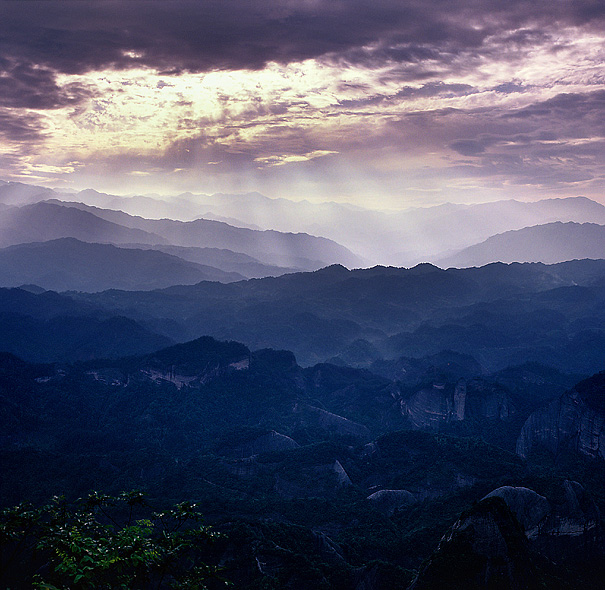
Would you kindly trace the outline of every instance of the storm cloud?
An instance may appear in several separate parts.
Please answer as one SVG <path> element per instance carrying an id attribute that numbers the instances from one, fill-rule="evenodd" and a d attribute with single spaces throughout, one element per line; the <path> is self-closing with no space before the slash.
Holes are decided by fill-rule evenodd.
<path id="1" fill-rule="evenodd" d="M 29 64 L 69 75 L 107 68 L 128 69 L 137 64 L 173 74 L 181 71 L 204 72 L 219 69 L 260 69 L 268 62 L 288 63 L 324 56 L 370 65 L 385 61 L 412 62 L 434 57 L 440 52 L 454 53 L 479 49 L 488 38 L 497 36 L 501 31 L 516 31 L 500 41 L 522 45 L 532 44 L 541 27 L 588 24 L 597 28 L 605 16 L 605 7 L 600 3 L 587 0 L 574 2 L 455 0 L 410 1 L 388 0 L 363 0 L 297 1 L 265 0 L 143 1 L 132 0 L 99 2 L 7 1 L 0 3 L 0 26 L 3 56 L 25 67 Z"/>

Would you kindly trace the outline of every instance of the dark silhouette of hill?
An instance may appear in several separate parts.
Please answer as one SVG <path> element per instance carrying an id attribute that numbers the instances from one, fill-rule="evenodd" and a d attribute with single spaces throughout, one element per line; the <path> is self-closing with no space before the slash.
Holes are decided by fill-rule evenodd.
<path id="1" fill-rule="evenodd" d="M 549 264 L 577 259 L 598 259 L 605 258 L 605 226 L 592 223 L 556 222 L 553 223 L 529 227 L 496 235 L 479 244 L 471 246 L 452 256 L 436 261 L 441 267 L 459 267 L 482 266 L 491 262 L 543 262 Z"/>
<path id="2" fill-rule="evenodd" d="M 421 569 L 418 577 L 408 590 L 458 590 L 511 589 L 537 590 L 548 585 L 548 578 L 542 574 L 536 566 L 526 537 L 516 518 L 502 499 L 490 497 L 482 500 L 462 515 L 442 539 L 437 549 Z"/>
<path id="3" fill-rule="evenodd" d="M 155 333 L 130 318 L 114 315 L 94 306 L 77 302 L 66 296 L 50 291 L 37 294 L 21 289 L 0 289 L 0 351 L 8 351 L 24 359 L 36 362 L 72 361 L 103 357 L 116 357 L 153 351 L 168 345 L 172 342 L 170 338 Z"/>
<path id="4" fill-rule="evenodd" d="M 90 490 L 103 490 L 89 498 L 104 510 L 102 493 L 118 494 L 123 487 L 146 490 L 152 499 L 179 502 L 194 497 L 208 524 L 218 527 L 223 536 L 206 549 L 205 558 L 221 564 L 221 575 L 245 589 L 257 588 L 268 579 L 275 588 L 309 588 L 308 582 L 325 580 L 324 588 L 405 588 L 418 575 L 412 588 L 534 588 L 594 588 L 602 578 L 602 541 L 600 537 L 602 494 L 602 464 L 595 460 L 571 470 L 575 481 L 564 481 L 551 463 L 530 463 L 476 435 L 480 422 L 470 418 L 465 436 L 397 428 L 401 397 L 407 399 L 413 391 L 366 371 L 323 364 L 303 370 L 288 351 L 252 350 L 238 343 L 205 338 L 123 358 L 43 365 L 28 363 L 0 351 L 0 507 L 13 506 L 22 499 L 39 503 L 56 494 L 87 498 Z M 39 567 L 27 549 L 25 559 L 4 561 L 24 589 Z M 514 431 L 516 423 L 505 418 L 490 421 L 490 428 Z M 524 376 L 510 374 L 519 388 L 525 384 Z M 14 507 L 3 518 L 20 513 Z M 19 529 L 4 527 L 14 536 Z M 602 394 L 602 382 L 594 384 Z"/>
<path id="5" fill-rule="evenodd" d="M 51 241 L 17 245 L 0 250 L 0 286 L 15 287 L 25 284 L 32 283 L 49 290 L 62 291 L 72 290 L 83 291 L 100 291 L 113 288 L 131 290 L 155 289 L 177 284 L 193 284 L 204 280 L 229 282 L 246 278 L 239 274 L 225 272 L 219 269 L 186 261 L 172 255 L 153 250 L 122 248 L 109 244 L 99 244 L 83 242 L 74 238 L 64 238 Z"/>
<path id="6" fill-rule="evenodd" d="M 277 266 L 263 263 L 249 255 L 223 248 L 193 247 L 157 245 L 151 246 L 143 244 L 127 245 L 143 249 L 152 249 L 172 255 L 191 262 L 220 269 L 227 273 L 237 273 L 246 278 L 261 278 L 269 276 L 278 276 L 289 273 L 298 272 L 298 268 Z"/>
<path id="7" fill-rule="evenodd" d="M 445 349 L 472 356 L 489 371 L 532 360 L 571 371 L 587 373 L 599 370 L 605 343 L 605 260 L 583 260 L 550 265 L 497 263 L 478 268 L 443 270 L 427 264 L 409 269 L 379 267 L 349 271 L 338 264 L 310 273 L 299 273 L 227 284 L 203 282 L 192 286 L 176 286 L 161 290 L 142 292 L 111 291 L 76 297 L 124 315 L 135 313 L 156 329 L 180 341 L 204 335 L 241 341 L 252 348 L 271 347 L 292 350 L 301 364 L 310 365 L 344 354 L 355 341 L 366 340 L 386 359 L 434 355 Z"/>

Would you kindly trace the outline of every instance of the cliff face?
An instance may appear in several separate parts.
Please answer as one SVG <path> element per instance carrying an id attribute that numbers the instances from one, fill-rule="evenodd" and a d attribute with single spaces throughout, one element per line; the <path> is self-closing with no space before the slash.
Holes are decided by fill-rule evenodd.
<path id="1" fill-rule="evenodd" d="M 505 486 L 492 491 L 486 498 L 498 497 L 504 500 L 523 528 L 533 550 L 546 557 L 556 564 L 586 565 L 593 568 L 595 563 L 605 563 L 605 545 L 600 514 L 598 508 L 579 483 L 571 481 L 564 481 L 555 503 L 527 488 Z"/>
<path id="2" fill-rule="evenodd" d="M 481 379 L 466 380 L 462 379 L 454 386 L 435 382 L 432 387 L 421 389 L 405 399 L 401 400 L 401 414 L 408 419 L 413 428 L 433 430 L 439 430 L 440 426 L 454 422 L 471 418 L 486 419 L 505 419 L 514 413 L 515 409 L 506 389 L 496 385 L 487 383 Z"/>
<path id="3" fill-rule="evenodd" d="M 338 460 L 326 464 L 318 463 L 314 465 L 297 466 L 295 470 L 283 469 L 276 475 L 274 489 L 280 496 L 287 498 L 332 497 L 344 488 L 349 487 L 353 484 L 344 468 Z"/>
<path id="4" fill-rule="evenodd" d="M 527 541 L 519 524 L 505 503 L 501 498 L 487 498 L 478 503 L 470 510 L 463 514 L 441 540 L 437 549 L 421 570 L 408 590 L 463 590 L 492 588 L 516 590 L 538 588 L 540 581 L 539 573 L 533 563 Z"/>
<path id="5" fill-rule="evenodd" d="M 238 459 L 244 459 L 264 453 L 293 449 L 300 447 L 292 438 L 272 430 L 268 432 L 229 447 L 221 449 L 221 453 L 226 457 Z"/>
<path id="6" fill-rule="evenodd" d="M 336 433 L 343 436 L 348 436 L 365 441 L 370 439 L 370 430 L 365 426 L 343 417 L 313 406 L 301 403 L 295 405 L 294 410 L 299 416 L 302 424 L 318 428 L 328 433 Z"/>
<path id="7" fill-rule="evenodd" d="M 493 491 L 485 497 L 498 497 L 503 499 L 514 514 L 524 530 L 526 535 L 529 539 L 536 538 L 544 527 L 547 515 L 551 512 L 551 505 L 546 498 L 527 488 L 519 487 L 504 486 Z"/>
<path id="8" fill-rule="evenodd" d="M 535 448 L 543 448 L 554 454 L 567 451 L 577 452 L 592 458 L 605 459 L 605 372 L 602 372 L 582 382 L 553 402 L 530 415 L 523 427 L 517 442 L 517 453 L 524 458 Z"/>

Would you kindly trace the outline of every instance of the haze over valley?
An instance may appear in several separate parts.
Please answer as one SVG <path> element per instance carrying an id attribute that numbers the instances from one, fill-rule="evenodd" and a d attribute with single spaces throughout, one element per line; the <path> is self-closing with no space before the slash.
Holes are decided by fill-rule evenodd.
<path id="1" fill-rule="evenodd" d="M 0 225 L 3 229 L 0 240 L 2 246 L 70 237 L 89 242 L 110 243 L 121 246 L 152 248 L 207 266 L 219 265 L 220 270 L 231 272 L 238 270 L 225 259 L 213 258 L 210 249 L 227 250 L 252 258 L 249 262 L 268 266 L 242 272 L 244 278 L 273 275 L 296 270 L 314 270 L 335 262 L 350 268 L 375 266 L 411 266 L 424 262 L 445 266 L 478 266 L 497 261 L 514 262 L 560 262 L 577 258 L 600 258 L 603 240 L 597 235 L 605 220 L 605 206 L 584 197 L 568 197 L 529 202 L 511 200 L 471 205 L 444 204 L 439 206 L 389 211 L 371 210 L 334 203 L 296 202 L 254 194 L 180 195 L 171 199 L 121 197 L 90 191 L 66 194 L 30 185 L 3 182 L 0 186 Z M 528 238 L 521 232 L 507 234 L 508 243 L 474 260 L 464 249 L 473 248 L 497 235 L 522 229 L 533 234 Z M 165 217 L 166 207 L 187 201 L 190 213 L 176 220 Z"/>

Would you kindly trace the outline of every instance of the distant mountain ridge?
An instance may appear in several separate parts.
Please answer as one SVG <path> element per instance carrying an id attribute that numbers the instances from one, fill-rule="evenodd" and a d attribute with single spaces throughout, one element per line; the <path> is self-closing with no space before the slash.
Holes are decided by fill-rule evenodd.
<path id="1" fill-rule="evenodd" d="M 59 291 L 103 291 L 109 289 L 141 290 L 161 288 L 176 284 L 194 284 L 204 280 L 228 282 L 246 279 L 243 275 L 182 260 L 178 257 L 151 249 L 120 248 L 111 244 L 100 244 L 83 242 L 74 238 L 62 238 L 55 240 L 11 246 L 0 250 L 0 287 L 17 287 L 24 284 L 35 284 L 45 289 Z"/>
<path id="2" fill-rule="evenodd" d="M 73 361 L 147 353 L 170 345 L 174 341 L 166 336 L 155 333 L 131 318 L 105 311 L 98 307 L 79 303 L 67 296 L 48 291 L 36 294 L 22 289 L 10 289 L 0 288 L 0 351 L 10 351 L 24 359 L 39 362 Z"/>
<path id="3" fill-rule="evenodd" d="M 164 244 L 169 243 L 166 239 L 158 235 L 140 229 L 126 227 L 101 218 L 88 212 L 72 207 L 68 207 L 52 203 L 39 202 L 34 204 L 21 207 L 12 207 L 0 211 L 0 246 L 4 247 L 24 243 L 44 241 L 67 237 L 75 238 L 83 241 L 105 243 L 126 243 L 139 242 L 151 244 L 156 243 Z"/>
<path id="4" fill-rule="evenodd" d="M 162 220 L 152 220 L 132 216 L 122 212 L 96 208 L 78 203 L 65 203 L 55 199 L 22 206 L 8 206 L 0 209 L 0 247 L 65 238 L 74 238 L 81 241 L 120 245 L 135 244 L 222 249 L 247 255 L 253 263 L 258 264 L 248 276 L 282 274 L 291 270 L 314 270 L 333 263 L 340 263 L 352 267 L 362 266 L 364 261 L 344 247 L 331 240 L 302 233 L 293 234 L 274 231 L 261 231 L 231 226 L 223 222 L 207 220 L 183 222 L 166 219 Z M 198 259 L 189 262 L 202 262 Z"/>
<path id="5" fill-rule="evenodd" d="M 481 243 L 469 247 L 454 255 L 437 261 L 437 264 L 443 267 L 459 267 L 481 266 L 494 262 L 541 262 L 550 264 L 577 259 L 605 259 L 605 225 L 590 223 L 558 222 L 517 229 L 493 236 Z"/>
<path id="6" fill-rule="evenodd" d="M 228 220 L 238 227 L 257 227 L 280 232 L 303 232 L 335 241 L 364 258 L 365 262 L 353 266 L 369 266 L 376 264 L 411 266 L 421 262 L 434 262 L 452 256 L 455 252 L 483 241 L 494 235 L 531 226 L 548 224 L 556 221 L 605 224 L 605 206 L 585 197 L 551 198 L 533 202 L 520 202 L 512 199 L 478 204 L 446 204 L 389 211 L 374 210 L 345 203 L 331 202 L 318 203 L 267 197 L 258 193 L 209 195 L 186 193 L 170 197 L 161 197 L 157 195 L 120 197 L 89 190 L 69 193 L 14 183 L 0 184 L 0 203 L 15 205 L 43 200 L 80 201 L 83 208 L 95 213 L 90 207 L 125 210 L 130 216 L 143 215 L 156 221 L 168 217 L 189 222 L 206 215 L 215 219 Z M 302 269 L 301 265 L 282 260 L 263 260 L 263 262 Z M 118 217 L 119 212 L 103 213 L 107 220 L 131 226 Z M 163 224 L 157 224 L 155 229 L 148 225 L 135 227 L 156 233 Z M 324 263 L 339 262 L 351 267 L 350 263 L 339 260 L 324 261 Z M 180 241 L 178 245 L 189 246 L 190 242 Z"/>
<path id="7" fill-rule="evenodd" d="M 86 211 L 104 220 L 162 237 L 158 243 L 186 247 L 209 247 L 222 248 L 245 253 L 269 263 L 281 266 L 289 266 L 307 270 L 319 268 L 328 264 L 339 263 L 351 268 L 363 265 L 363 261 L 349 250 L 332 240 L 303 233 L 280 232 L 273 230 L 257 230 L 232 226 L 224 222 L 204 219 L 185 222 L 168 219 L 148 219 L 118 211 L 93 207 L 79 203 L 70 202 L 63 205 L 76 209 Z M 150 243 L 142 239 L 142 243 Z"/>
<path id="8" fill-rule="evenodd" d="M 238 340 L 253 349 L 268 347 L 292 350 L 301 364 L 311 365 L 346 353 L 354 343 L 365 339 L 371 360 L 378 358 L 372 351 L 385 358 L 431 356 L 445 350 L 472 355 L 484 367 L 494 370 L 531 360 L 579 372 L 600 370 L 605 349 L 605 260 L 583 260 L 552 265 L 496 263 L 479 268 L 443 270 L 426 264 L 409 269 L 379 267 L 350 271 L 338 265 L 311 272 L 225 284 L 203 282 L 192 286 L 175 286 L 161 290 L 142 292 L 112 292 L 78 295 L 77 299 L 127 315 L 136 309 L 136 316 L 158 331 L 178 340 L 192 339 L 203 334 L 217 338 Z"/>

